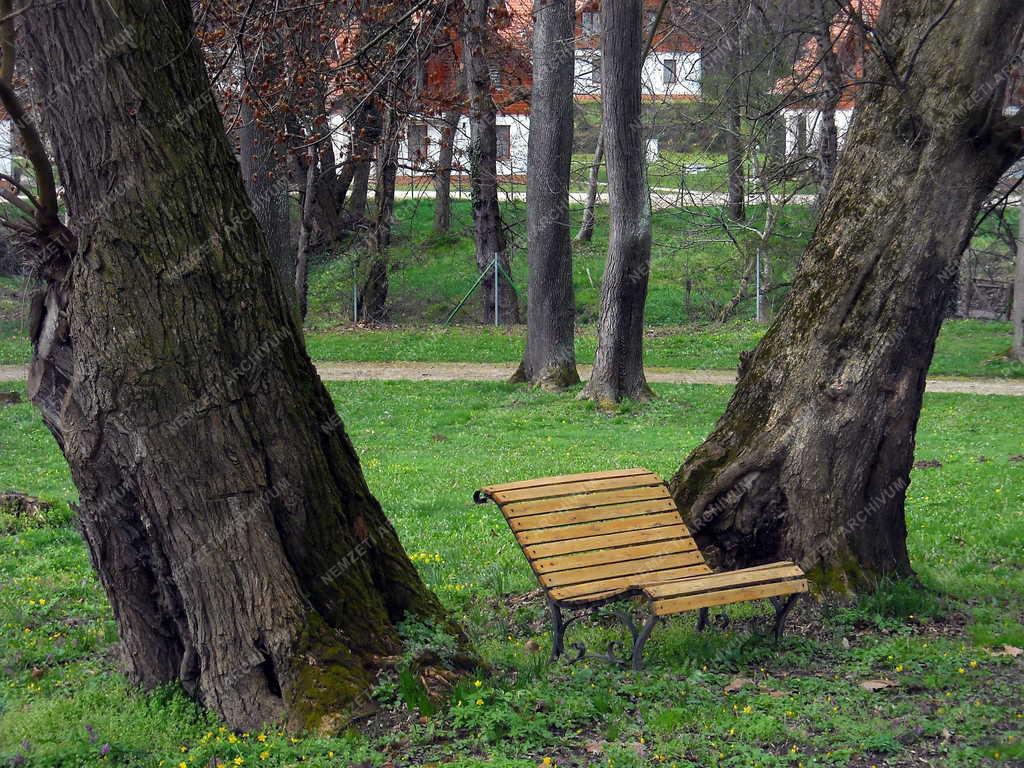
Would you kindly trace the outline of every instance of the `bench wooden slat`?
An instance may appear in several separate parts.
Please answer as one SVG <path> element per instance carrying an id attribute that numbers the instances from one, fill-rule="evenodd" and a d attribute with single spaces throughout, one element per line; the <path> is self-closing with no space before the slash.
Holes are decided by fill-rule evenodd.
<path id="1" fill-rule="evenodd" d="M 677 512 L 668 512 L 597 522 L 520 532 L 516 537 L 522 545 L 529 545 L 568 540 L 581 540 L 590 537 L 613 533 L 646 529 L 664 525 L 681 524 L 681 520 Z"/>
<path id="2" fill-rule="evenodd" d="M 590 595 L 596 592 L 603 592 L 615 589 L 626 591 L 632 588 L 642 588 L 649 585 L 672 580 L 692 577 L 709 571 L 708 567 L 704 564 L 645 572 L 604 580 L 600 582 L 592 582 L 559 587 L 551 589 L 549 593 L 553 599 L 558 600 L 590 599 Z"/>
<path id="3" fill-rule="evenodd" d="M 571 539 L 523 547 L 524 553 L 532 561 L 540 558 L 604 548 L 681 538 L 689 534 L 683 524 L 675 524 L 640 530 L 635 530 L 598 536 L 593 536 L 582 539 Z"/>
<path id="4" fill-rule="evenodd" d="M 508 521 L 511 528 L 515 532 L 547 528 L 578 523 L 591 522 L 636 516 L 649 513 L 668 512 L 677 511 L 674 502 L 670 499 L 655 499 L 636 502 L 632 502 L 566 511 L 525 516 L 513 518 Z"/>
<path id="5" fill-rule="evenodd" d="M 674 598 L 655 600 L 653 604 L 654 612 L 661 617 L 691 610 L 792 594 L 809 591 L 806 579 L 798 579 L 751 586 L 747 586 Z M 650 590 L 653 586 L 645 588 Z"/>
<path id="6" fill-rule="evenodd" d="M 620 477 L 593 479 L 517 489 L 492 492 L 491 497 L 500 504 L 535 499 L 548 498 L 606 490 L 646 486 L 662 486 L 661 479 L 652 473 Z"/>
<path id="7" fill-rule="evenodd" d="M 686 538 L 607 549 L 603 549 L 589 552 L 556 556 L 533 561 L 533 567 L 537 573 L 545 573 L 569 570 L 594 565 L 635 560 L 650 557 L 687 552 L 692 552 L 701 555 L 692 538 Z"/>
<path id="8" fill-rule="evenodd" d="M 565 511 L 633 501 L 640 501 L 658 499 L 672 499 L 664 485 L 657 485 L 620 490 L 600 491 L 591 493 L 507 503 L 501 506 L 503 513 L 510 519 L 524 515 L 533 515 L 548 512 Z"/>
<path id="9" fill-rule="evenodd" d="M 648 589 L 647 594 L 653 598 L 660 599 L 709 592 L 736 586 L 750 586 L 768 582 L 779 581 L 804 577 L 803 571 L 793 563 L 785 561 L 779 563 L 739 570 L 712 574 L 693 579 L 655 586 Z"/>
<path id="10" fill-rule="evenodd" d="M 496 492 L 567 482 L 633 475 L 651 474 L 649 470 L 641 467 L 623 469 L 581 473 L 553 476 L 493 485 L 482 488 L 481 491 L 489 495 Z"/>
<path id="11" fill-rule="evenodd" d="M 691 566 L 704 563 L 702 556 L 696 552 L 667 554 L 645 559 L 641 562 L 629 561 L 614 563 L 606 563 L 589 567 L 538 574 L 541 585 L 549 588 L 589 582 L 600 582 L 597 586 L 602 587 L 604 582 L 611 578 L 655 570 Z"/>

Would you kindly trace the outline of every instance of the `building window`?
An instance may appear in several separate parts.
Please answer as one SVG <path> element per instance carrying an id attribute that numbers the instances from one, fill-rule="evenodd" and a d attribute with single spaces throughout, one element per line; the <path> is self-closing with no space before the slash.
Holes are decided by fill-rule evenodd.
<path id="1" fill-rule="evenodd" d="M 677 59 L 663 59 L 663 85 L 669 85 L 677 83 Z"/>
<path id="2" fill-rule="evenodd" d="M 500 161 L 506 161 L 511 159 L 511 134 L 509 125 L 496 125 L 496 159 Z"/>
<path id="3" fill-rule="evenodd" d="M 600 13 L 596 11 L 582 12 L 581 19 L 582 35 L 598 35 L 600 32 Z"/>
<path id="4" fill-rule="evenodd" d="M 596 84 L 601 84 L 601 61 L 600 57 L 594 57 L 591 63 L 591 81 Z"/>
<path id="5" fill-rule="evenodd" d="M 429 142 L 426 124 L 410 124 L 407 129 L 408 159 L 415 161 L 422 161 L 427 159 L 429 152 Z"/>

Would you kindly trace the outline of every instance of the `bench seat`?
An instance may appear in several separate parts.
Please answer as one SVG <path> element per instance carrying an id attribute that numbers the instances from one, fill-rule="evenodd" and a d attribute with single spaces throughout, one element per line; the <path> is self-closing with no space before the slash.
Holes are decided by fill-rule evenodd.
<path id="1" fill-rule="evenodd" d="M 496 502 L 548 599 L 557 628 L 553 656 L 561 654 L 561 608 L 589 608 L 634 595 L 648 599 L 653 619 L 693 610 L 701 610 L 701 626 L 705 623 L 708 608 L 757 599 L 771 598 L 777 609 L 776 635 L 781 634 L 781 624 L 794 596 L 809 590 L 805 575 L 796 563 L 784 561 L 715 574 L 705 561 L 661 477 L 643 467 L 548 477 L 488 486 L 474 492 L 476 503 Z M 634 666 L 638 664 L 635 643 Z"/>

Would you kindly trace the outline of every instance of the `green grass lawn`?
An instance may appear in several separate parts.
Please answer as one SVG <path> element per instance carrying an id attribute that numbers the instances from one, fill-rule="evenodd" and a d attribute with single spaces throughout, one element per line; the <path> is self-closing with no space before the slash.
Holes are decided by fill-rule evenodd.
<path id="1" fill-rule="evenodd" d="M 1024 461 L 1020 460 L 1024 415 L 1017 398 L 927 394 L 918 437 L 917 458 L 929 464 L 914 471 L 908 502 L 909 543 L 913 564 L 927 591 L 896 583 L 852 604 L 804 602 L 795 611 L 790 632 L 777 649 L 747 625 L 768 618 L 764 606 L 730 607 L 731 629 L 697 635 L 688 616 L 660 624 L 647 647 L 648 670 L 636 674 L 594 665 L 550 665 L 545 658 L 549 636 L 531 573 L 496 508 L 471 504 L 470 492 L 482 484 L 542 474 L 644 465 L 667 476 L 710 429 L 729 397 L 727 387 L 660 386 L 655 403 L 608 416 L 570 397 L 498 384 L 359 382 L 330 385 L 368 478 L 425 578 L 467 628 L 490 669 L 457 687 L 450 702 L 429 707 L 410 675 L 383 677 L 375 693 L 382 710 L 358 732 L 336 738 L 290 737 L 271 727 L 262 733 L 230 733 L 173 687 L 142 694 L 115 672 L 115 627 L 78 535 L 66 521 L 74 492 L 61 456 L 29 404 L 0 408 L 0 488 L 33 493 L 57 504 L 44 519 L 30 524 L 0 515 L 0 739 L 0 765 L 21 754 L 29 766 L 386 765 L 433 764 L 519 766 L 635 766 L 953 766 L 1022 765 L 1024 658 L 993 654 L 1005 645 L 1024 647 Z M 591 643 L 620 636 L 607 621 L 571 630 Z M 860 683 L 881 678 L 892 686 L 870 693 Z M 738 677 L 751 681 L 732 693 L 724 689 Z"/>

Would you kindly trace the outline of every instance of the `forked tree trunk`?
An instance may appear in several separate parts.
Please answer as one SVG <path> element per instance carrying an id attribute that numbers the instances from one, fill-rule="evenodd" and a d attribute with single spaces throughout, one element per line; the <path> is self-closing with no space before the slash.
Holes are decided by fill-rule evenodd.
<path id="1" fill-rule="evenodd" d="M 586 243 L 591 241 L 593 234 L 595 222 L 595 212 L 598 196 L 600 169 L 603 161 L 604 151 L 604 131 L 602 126 L 599 132 L 596 146 L 588 176 L 588 191 L 580 227 L 575 239 L 579 243 Z"/>
<path id="2" fill-rule="evenodd" d="M 955 286 L 959 259 L 970 237 L 978 210 L 1002 173 L 1022 151 L 1020 129 L 1001 117 L 1000 89 L 991 89 L 1021 44 L 1024 5 L 1015 0 L 994 0 L 949 6 L 943 1 L 887 0 L 880 19 L 878 39 L 886 42 L 888 62 L 906 81 L 896 88 L 885 65 L 872 60 L 859 100 L 858 113 L 820 220 L 783 309 L 754 352 L 741 365 L 739 382 L 726 411 L 707 440 L 690 455 L 671 482 L 672 493 L 702 545 L 726 568 L 790 557 L 802 565 L 823 589 L 861 588 L 883 575 L 909 575 L 904 507 L 925 380 L 943 314 Z"/>
<path id="3" fill-rule="evenodd" d="M 78 522 L 118 624 L 127 676 L 146 687 L 176 680 L 239 730 L 282 718 L 290 726 L 336 731 L 366 707 L 376 664 L 402 647 L 396 624 L 409 616 L 446 624 L 440 605 L 422 582 L 363 477 L 357 455 L 308 357 L 260 228 L 252 215 L 192 31 L 191 3 L 186 0 L 77 1 L 26 10 L 20 19 L 36 94 L 44 94 L 45 119 L 65 188 L 71 223 L 83 226 L 66 281 L 47 285 L 48 306 L 33 331 L 34 351 L 29 387 L 61 444 L 80 496 Z"/>
<path id="4" fill-rule="evenodd" d="M 817 0 L 815 9 L 816 39 L 818 47 L 819 70 L 821 74 L 818 85 L 819 132 L 818 153 L 818 171 L 819 181 L 818 206 L 823 205 L 831 187 L 838 159 L 838 132 L 836 122 L 836 110 L 842 94 L 842 71 L 831 34 L 832 17 L 836 6 L 823 0 Z"/>
<path id="5" fill-rule="evenodd" d="M 582 394 L 605 406 L 630 398 L 644 400 L 652 395 L 643 371 L 643 321 L 649 275 L 651 238 L 651 209 L 646 177 L 646 161 L 641 119 L 641 56 L 643 13 L 641 0 L 625 0 L 602 6 L 602 56 L 603 122 L 605 137 L 609 203 L 609 245 L 602 283 L 602 292 L 598 329 L 598 342 L 592 374 Z"/>
<path id="6" fill-rule="evenodd" d="M 460 117 L 460 113 L 456 110 L 450 110 L 444 114 L 441 126 L 437 167 L 434 177 L 435 198 L 433 230 L 438 233 L 448 231 L 451 224 L 451 177 L 454 154 L 455 137 Z"/>
<path id="7" fill-rule="evenodd" d="M 491 95 L 490 69 L 487 54 L 490 43 L 487 32 L 491 27 L 489 16 L 490 0 L 469 0 L 467 16 L 463 30 L 464 62 L 469 99 L 471 128 L 470 161 L 477 266 L 483 276 L 480 285 L 484 322 L 494 320 L 496 298 L 498 302 L 498 323 L 507 325 L 519 322 L 518 300 L 512 285 L 505 275 L 510 275 L 510 265 L 498 202 L 496 108 Z M 496 292 L 493 264 L 497 256 L 499 267 Z"/>
<path id="8" fill-rule="evenodd" d="M 1012 354 L 1016 361 L 1024 363 L 1024 191 L 1020 191 L 1021 199 L 1019 206 L 1019 232 L 1017 240 L 1015 271 L 1015 277 L 1013 289 L 1013 302 L 1011 316 L 1013 331 L 1013 339 Z"/>
<path id="9" fill-rule="evenodd" d="M 579 382 L 574 349 L 575 308 L 572 275 L 572 257 L 568 198 L 573 134 L 572 98 L 574 74 L 573 41 L 574 6 L 567 0 L 534 0 L 533 59 L 534 63 L 527 173 L 527 236 L 528 260 L 527 340 L 523 359 L 512 381 L 528 381 L 546 388 L 561 389 Z"/>

